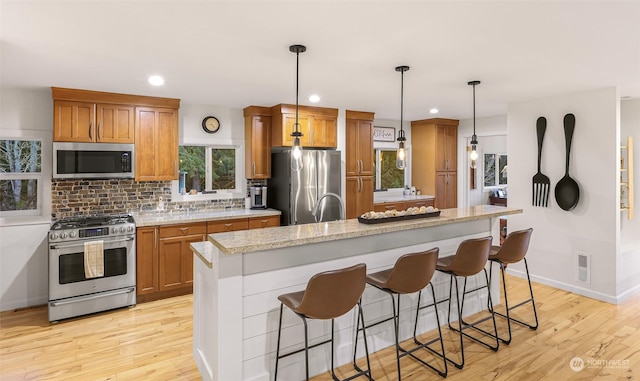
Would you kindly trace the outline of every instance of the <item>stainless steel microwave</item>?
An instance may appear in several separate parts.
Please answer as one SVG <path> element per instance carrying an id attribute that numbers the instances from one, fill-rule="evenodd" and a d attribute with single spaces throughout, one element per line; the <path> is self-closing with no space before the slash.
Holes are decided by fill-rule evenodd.
<path id="1" fill-rule="evenodd" d="M 53 142 L 53 178 L 57 179 L 74 178 L 100 179 L 113 178 L 134 178 L 134 169 L 135 165 L 134 156 L 134 144 L 88 143 Z"/>

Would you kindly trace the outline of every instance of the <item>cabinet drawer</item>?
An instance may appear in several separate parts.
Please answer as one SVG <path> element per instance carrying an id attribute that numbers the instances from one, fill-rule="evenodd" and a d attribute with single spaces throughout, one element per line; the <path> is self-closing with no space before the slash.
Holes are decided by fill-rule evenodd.
<path id="1" fill-rule="evenodd" d="M 225 220 L 211 221 L 207 222 L 207 234 L 235 231 L 242 230 L 247 230 L 249 227 L 248 219 L 244 218 L 245 219 L 235 219 Z"/>
<path id="2" fill-rule="evenodd" d="M 264 217 L 255 217 L 249 218 L 249 229 L 267 228 L 268 227 L 280 226 L 280 216 L 268 216 Z"/>
<path id="3" fill-rule="evenodd" d="M 204 223 L 189 224 L 185 224 L 166 226 L 160 227 L 159 232 L 159 237 L 162 238 L 177 237 L 190 235 L 201 234 L 205 234 L 207 230 L 205 221 Z"/>
<path id="4" fill-rule="evenodd" d="M 386 203 L 380 203 L 374 204 L 374 211 L 379 212 L 383 212 L 388 210 L 392 210 L 394 209 L 398 211 L 404 210 L 406 209 L 405 204 L 404 202 L 390 202 Z"/>
<path id="5" fill-rule="evenodd" d="M 405 202 L 406 206 L 406 208 L 413 207 L 419 207 L 423 206 L 427 207 L 430 206 L 434 206 L 434 199 L 426 199 L 428 200 L 411 201 L 407 201 Z"/>

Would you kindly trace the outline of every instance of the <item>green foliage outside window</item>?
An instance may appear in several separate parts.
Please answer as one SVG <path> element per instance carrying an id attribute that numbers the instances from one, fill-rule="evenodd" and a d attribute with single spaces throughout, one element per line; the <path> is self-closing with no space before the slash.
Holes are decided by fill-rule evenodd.
<path id="1" fill-rule="evenodd" d="M 0 211 L 34 210 L 38 208 L 38 181 L 41 171 L 41 142 L 36 140 L 0 140 Z"/>
<path id="2" fill-rule="evenodd" d="M 234 148 L 227 149 L 202 146 L 179 146 L 180 173 L 186 173 L 184 187 L 187 192 L 194 189 L 200 192 L 204 190 L 227 190 L 236 188 L 236 152 Z M 212 184 L 205 184 L 208 174 Z M 211 161 L 207 164 L 207 152 L 211 156 Z"/>

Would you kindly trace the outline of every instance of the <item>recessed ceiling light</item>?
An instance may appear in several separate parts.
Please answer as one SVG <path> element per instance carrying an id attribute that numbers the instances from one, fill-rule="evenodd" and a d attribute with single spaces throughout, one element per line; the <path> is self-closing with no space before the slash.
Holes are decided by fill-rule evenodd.
<path id="1" fill-rule="evenodd" d="M 159 86 L 163 85 L 165 81 L 164 80 L 161 76 L 157 75 L 153 75 L 148 78 L 148 82 L 152 85 L 155 86 Z"/>
<path id="2" fill-rule="evenodd" d="M 320 99 L 319 95 L 315 94 L 314 94 L 310 96 L 309 97 L 309 101 L 312 103 L 316 103 L 320 101 Z"/>
<path id="3" fill-rule="evenodd" d="M 436 114 L 440 111 L 436 108 L 431 108 L 429 111 L 430 114 Z"/>

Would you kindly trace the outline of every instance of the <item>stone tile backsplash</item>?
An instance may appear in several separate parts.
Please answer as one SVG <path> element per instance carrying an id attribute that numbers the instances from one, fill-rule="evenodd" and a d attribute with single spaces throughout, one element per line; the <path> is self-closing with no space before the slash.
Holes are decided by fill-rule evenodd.
<path id="1" fill-rule="evenodd" d="M 244 208 L 244 199 L 171 202 L 171 181 L 148 181 L 140 182 L 128 179 L 84 180 L 52 180 L 52 218 L 56 220 L 67 217 L 91 215 L 121 213 L 143 213 L 147 211 L 156 211 L 160 197 L 162 197 L 165 210 L 181 209 L 186 208 L 190 210 L 209 210 L 229 208 Z"/>

